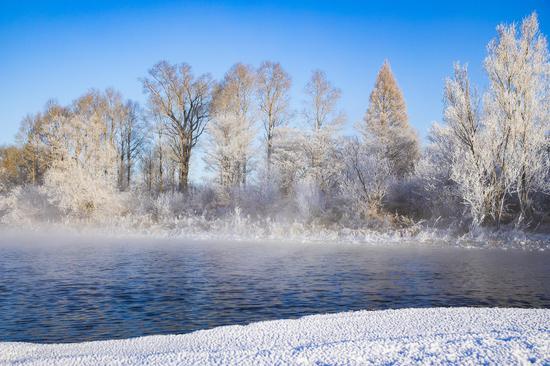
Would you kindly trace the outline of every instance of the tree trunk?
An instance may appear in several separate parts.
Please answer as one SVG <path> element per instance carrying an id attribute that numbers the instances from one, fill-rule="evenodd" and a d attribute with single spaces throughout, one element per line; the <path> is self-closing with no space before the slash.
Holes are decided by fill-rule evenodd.
<path id="1" fill-rule="evenodd" d="M 118 169 L 118 185 L 120 190 L 123 191 L 125 187 L 124 186 L 124 155 L 121 151 L 120 158 L 120 165 Z"/>
<path id="2" fill-rule="evenodd" d="M 182 150 L 183 154 L 180 161 L 179 182 L 179 192 L 186 193 L 188 189 L 188 183 L 189 167 L 191 151 L 191 146 L 192 145 L 188 144 L 183 146 Z"/>
<path id="3" fill-rule="evenodd" d="M 32 185 L 35 185 L 36 183 L 36 179 L 37 161 L 36 154 L 33 154 L 33 159 L 31 173 L 31 181 Z"/>
<path id="4" fill-rule="evenodd" d="M 149 192 L 151 192 L 152 188 L 153 172 L 153 157 L 151 156 L 148 162 L 147 177 L 147 187 Z"/>
<path id="5" fill-rule="evenodd" d="M 247 159 L 246 154 L 243 159 L 242 166 L 242 183 L 243 187 L 246 186 L 246 182 L 247 168 Z"/>
<path id="6" fill-rule="evenodd" d="M 161 192 L 162 193 L 164 189 L 163 184 L 164 177 L 163 176 L 163 155 L 162 148 L 160 148 L 159 151 L 159 192 Z"/>
<path id="7" fill-rule="evenodd" d="M 183 193 L 187 192 L 188 186 L 188 180 L 189 166 L 188 159 L 184 159 L 180 164 L 179 179 L 179 191 Z"/>
<path id="8" fill-rule="evenodd" d="M 267 173 L 268 179 L 270 176 L 271 170 L 271 166 L 272 148 L 273 150 L 272 142 L 272 138 L 269 134 L 268 136 L 267 141 Z"/>
<path id="9" fill-rule="evenodd" d="M 132 156 L 130 148 L 128 148 L 126 160 L 126 187 L 127 189 L 130 187 L 131 179 L 132 159 Z"/>

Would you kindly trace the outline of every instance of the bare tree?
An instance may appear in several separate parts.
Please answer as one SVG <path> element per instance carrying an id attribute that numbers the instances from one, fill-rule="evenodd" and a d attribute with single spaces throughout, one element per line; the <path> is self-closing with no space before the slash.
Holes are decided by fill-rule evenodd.
<path id="1" fill-rule="evenodd" d="M 131 101 L 127 101 L 124 106 L 125 113 L 117 132 L 117 136 L 119 148 L 119 159 L 120 163 L 119 182 L 119 187 L 124 190 L 130 187 L 132 180 L 132 175 L 137 158 L 142 153 L 146 136 L 147 125 L 145 121 L 141 116 L 141 111 L 139 105 L 135 102 Z"/>
<path id="2" fill-rule="evenodd" d="M 341 91 L 332 85 L 324 72 L 317 70 L 312 73 L 311 78 L 304 89 L 307 97 L 305 102 L 306 106 L 303 113 L 305 118 L 305 122 L 310 126 L 310 130 L 304 136 L 302 133 L 301 149 L 303 153 L 306 175 L 309 175 L 322 191 L 326 191 L 335 181 L 335 177 L 340 168 L 336 168 L 340 162 L 336 160 L 335 137 L 345 121 L 345 115 L 336 108 L 341 96 Z"/>
<path id="3" fill-rule="evenodd" d="M 336 112 L 336 107 L 341 95 L 341 90 L 333 86 L 327 78 L 325 73 L 320 70 L 315 70 L 305 88 L 305 92 L 308 99 L 306 102 L 307 106 L 304 110 L 304 114 L 306 121 L 314 131 L 318 132 L 325 128 L 334 127 L 338 127 L 343 123 L 345 116 L 340 112 Z"/>
<path id="4" fill-rule="evenodd" d="M 165 125 L 171 148 L 178 162 L 179 168 L 179 190 L 183 192 L 187 191 L 190 160 L 192 151 L 203 132 L 210 117 L 210 110 L 212 82 L 209 74 L 196 77 L 192 74 L 190 65 L 184 64 L 172 65 L 165 61 L 161 61 L 149 71 L 149 77 L 142 80 L 145 92 L 149 98 L 149 105 L 152 113 L 159 116 Z"/>
<path id="5" fill-rule="evenodd" d="M 240 63 L 233 66 L 226 74 L 223 80 L 215 89 L 212 105 L 212 121 L 208 128 L 209 143 L 205 161 L 210 168 L 218 171 L 218 182 L 223 189 L 246 184 L 246 178 L 251 169 L 250 162 L 252 151 L 252 143 L 256 132 L 254 126 L 256 111 L 254 100 L 256 77 L 255 71 L 249 66 Z"/>
<path id="6" fill-rule="evenodd" d="M 144 153 L 141 157 L 141 163 L 143 182 L 145 185 L 145 189 L 149 192 L 151 192 L 153 188 L 154 166 L 154 160 L 153 153 L 152 149 L 148 148 L 144 152 Z"/>
<path id="7" fill-rule="evenodd" d="M 164 125 L 161 123 L 157 123 L 155 127 L 155 137 L 154 156 L 157 163 L 157 186 L 158 192 L 164 192 L 164 170 L 166 158 L 165 159 L 164 139 Z"/>
<path id="8" fill-rule="evenodd" d="M 447 79 L 445 83 L 444 98 L 445 107 L 444 114 L 444 120 L 452 131 L 458 142 L 472 154 L 476 156 L 475 144 L 475 140 L 480 128 L 480 119 L 479 106 L 480 102 L 476 90 L 472 90 L 468 76 L 467 66 L 462 66 L 456 62 L 455 66 L 453 79 Z"/>
<path id="9" fill-rule="evenodd" d="M 289 92 L 291 85 L 291 78 L 283 69 L 279 63 L 265 61 L 260 66 L 258 70 L 258 88 L 257 90 L 260 110 L 262 114 L 262 118 L 265 131 L 265 135 L 267 148 L 267 171 L 269 172 L 271 167 L 273 150 L 273 141 L 277 128 L 284 125 L 288 121 L 289 115 L 289 101 L 290 99 Z"/>
<path id="10" fill-rule="evenodd" d="M 340 183 L 341 188 L 344 194 L 349 197 L 351 205 L 355 206 L 353 210 L 367 217 L 371 213 L 377 214 L 380 210 L 384 199 L 388 192 L 391 181 L 390 166 L 388 161 L 383 155 L 382 150 L 370 145 L 363 144 L 355 137 L 344 139 L 339 152 L 343 165 L 342 177 Z"/>

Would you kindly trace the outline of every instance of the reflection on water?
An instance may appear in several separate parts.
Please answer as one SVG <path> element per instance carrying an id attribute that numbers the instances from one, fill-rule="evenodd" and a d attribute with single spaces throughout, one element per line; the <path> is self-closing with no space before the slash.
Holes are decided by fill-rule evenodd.
<path id="1" fill-rule="evenodd" d="M 382 309 L 412 307 L 459 306 L 550 307 L 550 253 L 491 250 L 470 250 L 453 248 L 391 247 L 353 245 L 237 243 L 152 243 L 148 245 L 118 242 L 108 245 L 84 244 L 49 247 L 0 246 L 0 341 L 59 342 L 73 342 L 132 337 L 156 334 L 181 333 L 223 325 L 248 323 L 262 320 L 299 317 L 308 314 L 365 309 Z"/>

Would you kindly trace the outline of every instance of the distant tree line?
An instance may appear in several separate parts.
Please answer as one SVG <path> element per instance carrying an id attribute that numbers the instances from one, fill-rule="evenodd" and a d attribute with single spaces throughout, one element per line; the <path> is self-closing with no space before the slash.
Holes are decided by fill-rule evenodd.
<path id="1" fill-rule="evenodd" d="M 195 75 L 189 65 L 158 62 L 141 81 L 148 103 L 143 107 L 112 89 L 89 91 L 66 107 L 50 100 L 42 112 L 24 117 L 17 138 L 17 145 L 0 148 L 0 190 L 7 196 L 18 186 L 42 186 L 51 201 L 64 213 L 86 216 L 108 207 L 111 214 L 123 215 L 132 207 L 115 197 L 133 195 L 135 200 L 144 195 L 156 197 L 178 193 L 191 203 L 200 195 L 202 209 L 217 212 L 225 208 L 248 207 L 251 213 L 266 215 L 288 214 L 337 225 L 359 226 L 385 221 L 397 226 L 420 220 L 459 222 L 467 226 L 498 226 L 511 223 L 533 227 L 549 221 L 550 167 L 550 67 L 547 42 L 539 30 L 536 14 L 532 14 L 519 25 L 499 25 L 495 39 L 490 42 L 484 64 L 489 83 L 488 89 L 481 94 L 469 81 L 467 66 L 456 63 L 453 76 L 445 80 L 443 122 L 432 125 L 426 146 L 422 149 L 417 135 L 410 125 L 404 98 L 387 60 L 382 65 L 371 93 L 364 120 L 356 125 L 356 136 L 341 136 L 346 117 L 338 107 L 341 91 L 331 83 L 324 72 L 316 69 L 304 89 L 303 110 L 292 110 L 290 98 L 292 79 L 279 63 L 267 61 L 256 67 L 237 62 L 218 82 L 208 74 Z M 211 181 L 192 185 L 189 176 L 192 160 L 199 148 L 206 168 L 213 173 Z"/>

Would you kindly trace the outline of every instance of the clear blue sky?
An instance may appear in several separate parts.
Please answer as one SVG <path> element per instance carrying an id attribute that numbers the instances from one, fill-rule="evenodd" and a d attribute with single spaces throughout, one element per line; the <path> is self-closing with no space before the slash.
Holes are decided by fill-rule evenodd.
<path id="1" fill-rule="evenodd" d="M 519 21 L 535 9 L 538 13 L 543 32 L 550 35 L 550 6 L 548 0 L 496 1 L 363 1 L 280 1 L 276 2 L 214 1 L 189 1 L 43 0 L 0 0 L 0 144 L 13 142 L 20 121 L 27 113 L 39 111 L 48 99 L 54 98 L 63 103 L 68 103 L 90 88 L 116 87 L 127 97 L 144 102 L 139 78 L 144 76 L 152 65 L 161 59 L 190 63 L 198 73 L 207 72 L 218 78 L 237 61 L 257 65 L 263 60 L 279 60 L 292 76 L 295 105 L 299 106 L 302 89 L 312 70 L 320 67 L 343 92 L 341 106 L 349 117 L 347 130 L 364 115 L 376 74 L 384 59 L 389 59 L 407 102 L 411 122 L 424 138 L 431 122 L 441 119 L 443 79 L 452 72 L 453 61 L 469 62 L 473 80 L 483 89 L 486 83 L 482 68 L 486 45 L 495 35 L 495 26 L 501 22 Z"/>

